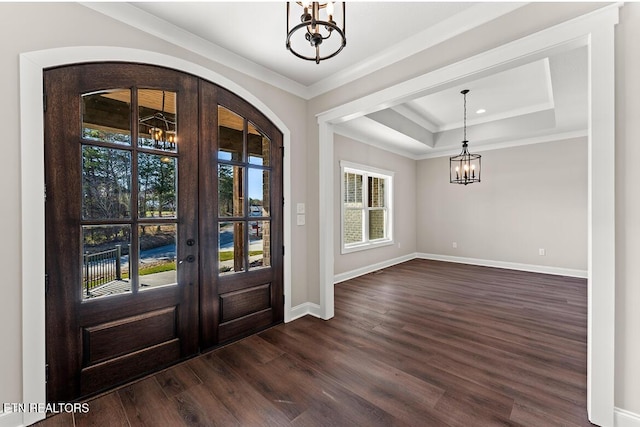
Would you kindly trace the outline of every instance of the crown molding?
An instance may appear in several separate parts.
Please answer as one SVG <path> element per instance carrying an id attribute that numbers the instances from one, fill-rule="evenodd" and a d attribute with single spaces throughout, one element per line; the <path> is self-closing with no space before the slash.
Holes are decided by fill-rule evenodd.
<path id="1" fill-rule="evenodd" d="M 185 30 L 156 16 L 127 3 L 95 2 L 81 2 L 82 5 L 95 11 L 173 44 L 256 79 L 264 82 L 302 98 L 309 99 L 307 87 L 267 68 Z"/>
<path id="2" fill-rule="evenodd" d="M 370 74 L 385 67 L 425 50 L 513 11 L 528 4 L 527 2 L 497 2 L 493 3 L 479 3 L 452 16 L 427 29 L 406 39 L 402 42 L 383 50 L 378 54 L 344 69 L 308 87 L 309 98 L 313 98 Z"/>
<path id="3" fill-rule="evenodd" d="M 81 5 L 194 53 L 302 98 L 308 100 L 344 85 L 472 29 L 513 11 L 527 4 L 523 2 L 511 2 L 479 3 L 379 53 L 365 60 L 339 71 L 310 86 L 306 86 L 286 77 L 218 45 L 208 41 L 130 4 L 122 2 L 80 2 Z"/>

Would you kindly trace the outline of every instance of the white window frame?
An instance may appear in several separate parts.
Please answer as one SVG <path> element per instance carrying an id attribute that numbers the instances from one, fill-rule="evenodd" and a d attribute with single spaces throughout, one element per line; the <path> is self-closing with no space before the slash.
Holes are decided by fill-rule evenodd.
<path id="1" fill-rule="evenodd" d="M 340 197 L 341 215 L 340 219 L 341 227 L 341 254 L 344 254 L 386 246 L 394 244 L 393 235 L 393 179 L 395 172 L 355 163 L 344 160 L 340 160 L 340 180 L 341 186 Z M 363 176 L 362 191 L 364 205 L 362 209 L 363 213 L 363 241 L 361 242 L 346 244 L 344 239 L 345 223 L 345 173 L 355 173 Z M 385 180 L 384 205 L 386 209 L 385 222 L 385 238 L 369 240 L 369 215 L 366 213 L 371 209 L 367 207 L 368 195 L 368 177 L 381 178 Z"/>

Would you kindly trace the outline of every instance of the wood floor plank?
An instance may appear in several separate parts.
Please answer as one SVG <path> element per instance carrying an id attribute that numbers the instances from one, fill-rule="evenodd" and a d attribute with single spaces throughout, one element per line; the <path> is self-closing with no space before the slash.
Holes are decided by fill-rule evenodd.
<path id="1" fill-rule="evenodd" d="M 67 427 L 74 426 L 74 413 L 63 413 L 61 414 L 57 414 L 53 415 L 53 414 L 44 420 L 34 424 L 34 427 L 40 427 L 44 426 L 49 427 Z"/>
<path id="2" fill-rule="evenodd" d="M 190 367 L 203 382 L 215 397 L 222 402 L 232 415 L 243 425 L 258 425 L 279 426 L 286 425 L 289 421 L 288 417 L 240 376 L 233 371 L 227 364 L 214 353 L 210 353 L 187 362 Z"/>
<path id="3" fill-rule="evenodd" d="M 186 364 L 179 364 L 157 374 L 155 377 L 166 396 L 170 398 L 187 390 L 192 387 L 202 384 L 202 382 Z"/>
<path id="4" fill-rule="evenodd" d="M 128 420 L 131 427 L 142 426 L 149 426 L 170 425 L 178 427 L 187 425 L 177 412 L 172 406 L 170 400 L 165 394 L 157 381 L 156 377 L 150 377 L 134 383 L 119 390 L 117 394 L 121 400 Z"/>
<path id="5" fill-rule="evenodd" d="M 90 402 L 90 415 L 74 414 L 76 425 L 160 425 L 193 426 L 235 425 L 312 426 L 518 426 L 590 426 L 586 411 L 586 347 L 587 289 L 585 280 L 573 278 L 425 260 L 414 260 L 335 285 L 335 317 L 328 321 L 306 316 L 212 351 Z M 56 425 L 58 415 L 40 424 L 45 427 Z"/>
<path id="6" fill-rule="evenodd" d="M 242 425 L 229 411 L 223 403 L 212 395 L 208 387 L 204 383 L 188 388 L 188 389 L 174 396 L 175 407 L 180 416 L 188 426 L 214 426 L 229 427 Z"/>
<path id="7" fill-rule="evenodd" d="M 87 427 L 91 426 L 98 427 L 102 426 L 117 427 L 129 427 L 129 423 L 121 402 L 118 395 L 113 392 L 89 401 L 89 412 L 85 413 L 74 413 L 74 427 Z"/>
<path id="8" fill-rule="evenodd" d="M 435 414 L 429 411 L 443 394 L 444 390 L 410 375 L 392 366 L 382 363 L 374 358 L 365 357 L 361 354 L 355 354 L 351 348 L 340 343 L 340 336 L 329 338 L 312 333 L 313 329 L 301 322 L 286 329 L 285 333 L 291 336 L 299 344 L 300 350 L 306 360 L 314 358 L 319 370 L 324 372 L 344 387 L 405 422 L 411 423 L 418 419 L 425 420 L 440 421 Z M 317 319 L 306 319 L 305 322 L 322 322 Z"/>

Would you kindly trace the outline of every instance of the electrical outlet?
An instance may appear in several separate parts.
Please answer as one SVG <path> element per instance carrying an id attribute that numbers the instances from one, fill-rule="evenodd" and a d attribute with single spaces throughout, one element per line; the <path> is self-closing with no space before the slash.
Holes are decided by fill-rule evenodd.
<path id="1" fill-rule="evenodd" d="M 452 242 L 452 248 L 455 248 L 453 249 L 457 248 L 457 242 Z"/>
<path id="2" fill-rule="evenodd" d="M 539 248 L 539 256 L 545 256 L 546 254 L 546 250 L 543 248 Z"/>

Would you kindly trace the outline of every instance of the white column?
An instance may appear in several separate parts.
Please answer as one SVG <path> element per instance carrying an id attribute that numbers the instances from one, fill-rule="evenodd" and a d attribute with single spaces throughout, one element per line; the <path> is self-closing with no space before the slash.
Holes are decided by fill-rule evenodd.
<path id="1" fill-rule="evenodd" d="M 614 388 L 615 372 L 614 367 L 615 335 L 615 102 L 614 25 L 600 27 L 591 33 L 589 45 L 589 135 L 588 230 L 588 338 L 587 359 L 588 363 L 587 398 L 587 408 L 590 422 L 602 426 L 614 426 Z"/>
<path id="2" fill-rule="evenodd" d="M 334 179 L 333 168 L 333 125 L 321 120 L 319 124 L 319 247 L 319 261 L 320 305 L 321 317 L 326 320 L 334 317 L 334 285 L 333 281 L 334 271 L 334 209 L 333 186 Z"/>

